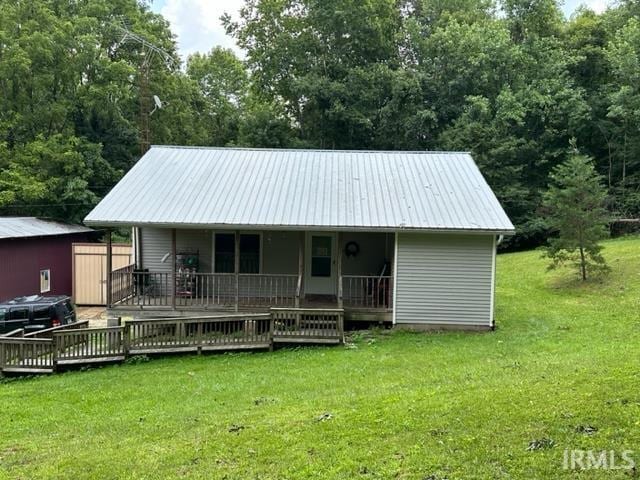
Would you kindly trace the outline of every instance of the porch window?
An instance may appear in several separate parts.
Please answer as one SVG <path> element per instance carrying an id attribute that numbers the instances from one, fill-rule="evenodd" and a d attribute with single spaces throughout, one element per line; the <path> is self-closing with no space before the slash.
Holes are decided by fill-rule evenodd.
<path id="1" fill-rule="evenodd" d="M 240 273 L 260 273 L 260 235 L 256 234 L 240 234 Z"/>
<path id="2" fill-rule="evenodd" d="M 259 234 L 240 234 L 240 241 L 239 273 L 260 273 L 260 251 L 261 243 Z M 215 273 L 235 273 L 235 234 L 218 233 L 215 237 Z"/>
<path id="3" fill-rule="evenodd" d="M 234 273 L 235 263 L 235 235 L 233 234 L 219 233 L 215 235 L 215 273 Z"/>

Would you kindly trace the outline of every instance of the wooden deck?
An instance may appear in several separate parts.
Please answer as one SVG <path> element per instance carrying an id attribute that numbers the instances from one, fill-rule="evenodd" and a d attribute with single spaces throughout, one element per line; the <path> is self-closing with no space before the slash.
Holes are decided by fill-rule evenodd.
<path id="1" fill-rule="evenodd" d="M 0 371 L 8 373 L 51 373 L 62 367 L 110 362 L 120 362 L 133 355 L 192 352 L 270 349 L 277 343 L 316 344 L 338 344 L 343 342 L 344 325 L 344 312 L 340 309 L 273 309 L 268 313 L 227 314 L 202 317 L 181 317 L 131 320 L 119 326 L 103 328 L 87 328 L 86 321 L 25 335 L 21 329 L 0 337 Z"/>
<path id="2" fill-rule="evenodd" d="M 197 301 L 183 298 L 175 309 L 169 304 L 163 303 L 159 300 L 148 299 L 146 305 L 116 304 L 107 310 L 110 316 L 128 316 L 144 318 L 150 318 L 162 316 L 179 317 L 177 316 L 191 317 L 195 315 L 219 315 L 236 312 L 233 304 L 223 305 L 203 305 Z M 392 322 L 393 309 L 389 307 L 376 307 L 344 305 L 342 309 L 344 313 L 344 320 L 352 322 L 367 322 L 371 323 L 382 322 Z M 314 310 L 332 310 L 339 309 L 336 297 L 324 296 L 315 296 L 301 299 L 299 308 Z M 241 306 L 237 312 L 248 313 L 268 313 L 274 309 L 283 308 L 294 309 L 294 306 L 279 307 L 278 305 L 264 305 L 262 306 Z M 257 301 L 252 304 L 260 305 Z"/>

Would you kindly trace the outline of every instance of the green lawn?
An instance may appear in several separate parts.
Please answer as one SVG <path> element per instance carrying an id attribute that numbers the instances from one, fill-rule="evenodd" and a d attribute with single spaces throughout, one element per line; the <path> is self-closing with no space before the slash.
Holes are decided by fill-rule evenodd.
<path id="1" fill-rule="evenodd" d="M 348 346 L 290 349 L 261 353 L 166 357 L 145 362 L 0 383 L 0 478 L 229 478 L 391 478 L 408 479 L 509 478 L 633 478 L 633 472 L 588 470 L 579 474 L 562 469 L 564 449 L 633 450 L 636 462 L 640 463 L 640 240 L 628 238 L 606 242 L 605 254 L 613 270 L 607 280 L 581 285 L 567 272 L 547 273 L 539 251 L 498 256 L 497 331 L 490 333 L 395 333 L 361 334 Z M 528 450 L 531 441 L 537 441 L 547 448 Z"/>

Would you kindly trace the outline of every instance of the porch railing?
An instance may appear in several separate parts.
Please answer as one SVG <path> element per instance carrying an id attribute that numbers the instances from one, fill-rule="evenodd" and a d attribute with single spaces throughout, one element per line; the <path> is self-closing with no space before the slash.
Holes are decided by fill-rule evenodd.
<path id="1" fill-rule="evenodd" d="M 391 309 L 393 297 L 392 292 L 392 276 L 364 276 L 342 275 L 342 302 L 345 307 L 360 308 L 383 309 Z"/>
<path id="2" fill-rule="evenodd" d="M 235 274 L 223 273 L 214 274 L 204 273 L 197 273 L 193 274 L 186 274 L 177 276 L 176 306 L 184 307 L 193 306 L 203 307 L 216 306 L 233 306 L 235 303 Z"/>
<path id="3" fill-rule="evenodd" d="M 132 274 L 134 270 L 135 266 L 132 264 L 117 269 L 112 272 L 112 292 L 111 299 L 113 303 L 121 302 L 127 298 L 131 293 L 133 278 Z"/>
<path id="4" fill-rule="evenodd" d="M 220 273 L 199 273 L 177 274 L 175 282 L 171 273 L 135 271 L 131 265 L 112 272 L 112 305 L 146 308 L 144 307 L 209 308 L 226 308 L 231 309 L 236 306 L 246 308 L 289 307 L 299 307 L 302 293 L 302 277 L 294 274 L 246 274 Z M 392 308 L 393 284 L 391 276 L 366 276 L 344 275 L 339 277 L 338 304 L 348 308 L 387 310 Z"/>
<path id="5" fill-rule="evenodd" d="M 225 307 L 230 308 L 236 305 L 246 307 L 295 306 L 299 294 L 298 289 L 299 275 L 275 274 L 194 273 L 178 274 L 174 282 L 172 273 L 135 271 L 128 266 L 112 272 L 112 304 L 122 306 L 143 307 L 189 307 L 202 308 Z"/>
<path id="6" fill-rule="evenodd" d="M 270 274 L 239 274 L 239 304 L 242 306 L 265 306 L 269 307 L 290 306 L 294 306 L 297 292 L 298 275 L 290 274 L 291 275 L 282 274 L 278 275 Z"/>

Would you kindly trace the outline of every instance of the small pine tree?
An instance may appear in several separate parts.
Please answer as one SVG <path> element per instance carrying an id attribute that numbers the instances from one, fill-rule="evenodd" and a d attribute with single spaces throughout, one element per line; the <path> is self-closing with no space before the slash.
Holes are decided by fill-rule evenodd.
<path id="1" fill-rule="evenodd" d="M 566 161 L 554 168 L 550 176 L 551 184 L 543 199 L 547 224 L 558 236 L 549 240 L 545 256 L 551 259 L 550 269 L 569 263 L 577 267 L 583 282 L 587 279 L 588 273 L 605 272 L 608 268 L 601 253 L 602 246 L 597 242 L 608 236 L 608 225 L 609 217 L 604 205 L 607 193 L 602 184 L 602 178 L 595 170 L 592 160 L 588 157 L 573 152 Z"/>

